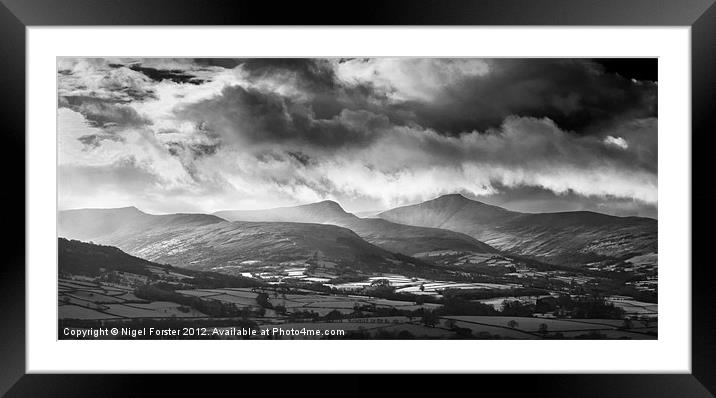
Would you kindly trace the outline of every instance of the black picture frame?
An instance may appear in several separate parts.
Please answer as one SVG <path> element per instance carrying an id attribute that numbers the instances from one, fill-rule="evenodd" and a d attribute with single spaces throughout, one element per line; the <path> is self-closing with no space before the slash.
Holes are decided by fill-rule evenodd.
<path id="1" fill-rule="evenodd" d="M 413 0 L 385 1 L 365 0 L 354 4 L 320 1 L 275 3 L 254 1 L 158 0 L 0 0 L 0 89 L 3 94 L 1 108 L 6 151 L 0 159 L 5 181 L 3 216 L 8 233 L 4 240 L 5 261 L 0 267 L 0 393 L 9 396 L 128 396 L 149 376 L 49 375 L 25 374 L 25 214 L 18 209 L 27 211 L 25 191 L 25 100 L 26 26 L 91 25 L 479 25 L 630 26 L 691 26 L 692 130 L 692 214 L 699 214 L 692 222 L 692 372 L 688 374 L 614 375 L 472 375 L 469 381 L 486 389 L 508 385 L 510 393 L 523 389 L 533 396 L 648 396 L 709 397 L 716 389 L 716 297 L 711 288 L 714 273 L 705 255 L 709 233 L 697 233 L 699 227 L 712 225 L 713 213 L 704 204 L 715 196 L 705 151 L 711 151 L 705 139 L 716 130 L 711 114 L 716 103 L 716 7 L 713 0 L 531 0 L 446 1 Z M 166 375 L 161 382 L 167 393 L 184 390 L 184 382 L 172 383 Z M 354 377 L 342 382 L 342 389 L 358 391 L 363 383 Z"/>

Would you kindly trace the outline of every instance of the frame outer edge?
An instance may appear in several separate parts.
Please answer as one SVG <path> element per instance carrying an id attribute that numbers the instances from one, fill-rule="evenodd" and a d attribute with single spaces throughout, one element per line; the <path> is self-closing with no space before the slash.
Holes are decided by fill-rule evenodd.
<path id="1" fill-rule="evenodd" d="M 716 220 L 711 209 L 716 193 L 711 172 L 714 165 L 708 160 L 712 155 L 712 148 L 706 140 L 716 132 L 713 112 L 716 105 L 716 4 L 712 4 L 696 21 L 691 27 L 692 69 L 692 215 L 696 210 L 700 216 L 692 219 L 692 373 L 713 395 L 716 390 L 716 319 L 714 311 L 716 307 L 716 297 L 713 293 L 714 271 L 706 248 L 711 247 L 711 234 L 706 231 Z"/>
<path id="2" fill-rule="evenodd" d="M 58 15 L 38 6 L 43 1 L 25 1 L 32 4 L 26 8 L 18 9 L 18 1 L 4 0 L 0 7 L 0 54 L 3 58 L 0 69 L 7 73 L 0 74 L 0 86 L 5 92 L 17 94 L 3 99 L 3 105 L 1 113 L 8 129 L 6 134 L 11 146 L 24 147 L 25 83 L 25 24 L 51 25 L 76 23 L 89 25 L 88 19 L 73 21 L 64 14 Z M 25 371 L 24 262 L 24 225 L 21 233 L 17 232 L 5 245 L 13 252 L 0 270 L 0 309 L 4 315 L 3 326 L 0 330 L 0 356 L 2 363 L 0 370 L 0 395 L 4 394 Z M 699 143 L 716 130 L 712 121 L 708 120 L 716 102 L 716 10 L 713 0 L 697 2 L 707 8 L 694 21 L 683 21 L 683 13 L 671 19 L 671 24 L 679 25 L 692 22 L 692 138 Z M 716 391 L 716 330 L 713 317 L 716 306 L 716 296 L 710 294 L 711 280 L 708 276 L 705 263 L 701 268 L 693 267 L 693 328 L 692 335 L 693 375 L 710 391 Z M 93 23 L 118 24 L 136 24 L 121 16 L 116 18 L 91 14 L 85 18 L 99 18 Z M 21 156 L 24 170 L 24 153 L 17 155 L 2 157 L 0 161 L 10 171 L 17 171 L 17 163 L 13 156 Z M 704 184 L 692 199 L 713 199 L 714 189 Z M 710 166 L 704 160 L 698 161 L 692 160 L 694 173 L 707 174 Z M 24 186 L 24 171 L 22 183 L 18 172 L 6 173 L 11 186 Z M 9 199 L 12 205 L 25 207 L 25 190 L 22 194 L 13 196 Z M 694 226 L 707 224 L 713 219 L 713 215 L 707 215 L 694 222 Z M 20 212 L 13 212 L 5 220 L 19 224 Z M 705 155 L 709 146 L 693 146 L 695 154 Z M 704 244 L 709 237 L 695 235 L 692 243 Z M 662 15 L 649 25 L 657 25 L 664 17 L 664 8 L 656 7 Z M 162 24 L 182 24 L 165 20 Z M 521 23 L 529 25 L 531 16 Z M 387 18 L 383 13 L 378 19 Z M 598 19 L 604 24 L 603 15 Z M 641 24 L 631 18 L 633 24 Z M 499 20 L 505 22 L 504 15 Z M 654 18 L 653 14 L 645 19 Z M 585 22 L 578 18 L 577 22 Z"/>
<path id="3" fill-rule="evenodd" d="M 16 15 L 0 3 L 0 72 L 0 92 L 5 94 L 0 99 L 0 112 L 3 121 L 2 130 L 4 145 L 8 150 L 0 156 L 0 168 L 4 182 L 3 208 L 7 210 L 0 219 L 7 227 L 3 242 L 3 249 L 6 261 L 0 264 L 0 313 L 2 317 L 0 324 L 0 395 L 4 394 L 25 372 L 25 205 L 25 49 L 25 26 Z"/>
<path id="4" fill-rule="evenodd" d="M 68 25 L 246 25 L 354 25 L 527 25 L 652 26 L 656 25 L 689 26 L 712 4 L 713 0 L 469 0 L 364 0 L 351 7 L 337 7 L 335 2 L 328 0 L 313 0 L 306 2 L 287 2 L 278 7 L 273 3 L 248 0 L 215 0 L 209 5 L 206 0 L 155 0 L 142 2 L 126 0 L 0 0 L 26 25 L 43 25 L 47 26 Z"/>

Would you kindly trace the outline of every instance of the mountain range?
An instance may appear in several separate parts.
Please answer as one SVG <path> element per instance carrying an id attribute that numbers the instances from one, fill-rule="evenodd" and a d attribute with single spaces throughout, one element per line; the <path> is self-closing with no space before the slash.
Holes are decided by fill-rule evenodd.
<path id="1" fill-rule="evenodd" d="M 181 277 L 184 284 L 189 284 L 198 287 L 218 287 L 222 286 L 245 287 L 264 286 L 264 283 L 255 279 L 238 276 L 233 276 L 212 272 L 195 271 L 152 262 L 126 253 L 116 247 L 99 245 L 80 241 L 58 238 L 58 269 L 61 274 L 80 275 L 94 277 L 99 276 L 108 271 L 148 276 L 157 275 L 168 275 Z"/>
<path id="2" fill-rule="evenodd" d="M 458 194 L 444 196 L 415 205 L 400 207 L 377 214 L 383 219 L 402 224 L 445 229 L 463 233 L 501 250 L 517 255 L 537 258 L 567 265 L 575 263 L 580 264 L 605 258 L 621 259 L 638 255 L 657 252 L 657 221 L 649 218 L 635 217 L 617 217 L 594 212 L 582 211 L 547 213 L 521 213 L 469 199 Z"/>
<path id="3" fill-rule="evenodd" d="M 425 266 L 425 262 L 416 260 L 410 256 L 428 260 L 424 254 L 439 251 L 451 251 L 457 253 L 510 254 L 558 264 L 579 266 L 607 259 L 625 260 L 631 257 L 657 252 L 657 221 L 652 219 L 636 217 L 618 217 L 586 211 L 551 213 L 521 213 L 469 199 L 461 195 L 446 195 L 417 205 L 400 207 L 380 213 L 377 218 L 362 218 L 345 211 L 337 202 L 325 201 L 306 205 L 260 210 L 228 210 L 210 214 L 181 214 L 151 215 L 133 207 L 110 209 L 86 209 L 62 211 L 59 215 L 59 233 L 61 237 L 95 242 L 115 246 L 133 255 L 150 260 L 198 269 L 209 269 L 264 261 L 278 263 L 312 258 L 333 262 L 341 266 L 400 271 L 401 267 Z"/>
<path id="4" fill-rule="evenodd" d="M 290 222 L 297 223 L 315 223 L 337 225 L 351 230 L 368 242 L 390 251 L 409 255 L 413 255 L 438 250 L 452 250 L 479 253 L 495 253 L 495 249 L 465 234 L 444 229 L 406 225 L 377 218 L 360 218 L 353 214 L 347 212 L 337 203 L 333 201 L 324 201 L 316 203 L 292 207 L 286 207 L 263 210 L 242 211 L 238 210 L 217 212 L 213 215 L 232 221 Z"/>
<path id="5" fill-rule="evenodd" d="M 131 255 L 152 261 L 201 270 L 225 268 L 244 264 L 281 263 L 311 259 L 366 271 L 399 271 L 404 267 L 426 267 L 423 263 L 406 256 L 402 256 L 367 242 L 351 230 L 339 226 L 327 224 L 287 222 L 231 222 L 213 215 L 187 214 L 151 215 L 132 207 L 113 209 L 87 209 L 63 211 L 59 214 L 59 233 L 61 237 L 115 246 Z"/>

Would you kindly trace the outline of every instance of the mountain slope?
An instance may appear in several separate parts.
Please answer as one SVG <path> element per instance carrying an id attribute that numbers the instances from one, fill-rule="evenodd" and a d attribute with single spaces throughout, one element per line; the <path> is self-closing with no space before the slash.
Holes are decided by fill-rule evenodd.
<path id="1" fill-rule="evenodd" d="M 197 227 L 225 222 L 225 220 L 212 215 L 198 214 L 180 214 L 152 215 L 143 212 L 134 207 L 111 209 L 83 209 L 60 211 L 58 218 L 59 235 L 81 240 L 97 240 L 112 241 L 139 231 L 149 231 L 156 229 L 179 227 Z"/>
<path id="2" fill-rule="evenodd" d="M 364 241 L 351 230 L 333 225 L 271 222 L 230 222 L 212 215 L 191 214 L 150 215 L 133 208 L 117 209 L 95 209 L 62 211 L 59 216 L 59 236 L 71 239 L 88 240 L 98 243 L 115 246 L 133 255 L 153 261 L 204 270 L 231 267 L 241 268 L 247 263 L 269 266 L 291 261 L 322 260 L 335 263 L 340 267 L 364 270 L 398 270 L 404 266 L 414 266 L 404 259 L 397 259 L 394 254 Z"/>
<path id="3" fill-rule="evenodd" d="M 438 250 L 452 250 L 479 253 L 494 253 L 495 249 L 469 236 L 451 231 L 435 228 L 430 228 L 400 224 L 377 218 L 360 218 L 350 213 L 344 211 L 338 203 L 331 201 L 324 201 L 312 204 L 263 210 L 243 211 L 221 211 L 214 214 L 225 219 L 235 221 L 260 221 L 310 223 L 331 224 L 350 229 L 362 238 L 371 243 L 389 251 L 412 255 Z"/>
<path id="4" fill-rule="evenodd" d="M 130 255 L 115 247 L 98 245 L 74 240 L 69 240 L 62 238 L 58 238 L 58 269 L 60 273 L 97 276 L 103 271 L 101 270 L 127 272 L 142 275 L 152 275 L 151 268 L 168 269 L 172 267 L 152 262 Z"/>
<path id="5" fill-rule="evenodd" d="M 340 205 L 336 202 L 330 200 L 305 205 L 257 210 L 229 210 L 216 212 L 214 215 L 230 221 L 261 221 L 284 222 L 311 223 L 326 223 L 326 224 L 352 216 L 352 215 L 344 211 Z"/>
<path id="6" fill-rule="evenodd" d="M 403 224 L 440 228 L 464 233 L 497 248 L 519 255 L 541 258 L 560 263 L 584 263 L 603 257 L 615 258 L 657 252 L 657 221 L 652 219 L 636 217 L 618 217 L 586 211 L 534 214 L 515 212 L 469 199 L 459 195 L 445 195 L 433 200 L 410 206 L 396 208 L 379 214 L 385 220 Z"/>
<path id="7" fill-rule="evenodd" d="M 265 286 L 263 282 L 254 279 L 237 276 L 232 276 L 211 272 L 195 271 L 177 268 L 170 265 L 155 263 L 126 253 L 114 246 L 106 246 L 62 238 L 58 238 L 58 269 L 60 274 L 71 275 L 78 275 L 96 277 L 108 272 L 115 271 L 145 276 L 180 277 L 184 285 L 189 284 L 201 288 L 210 288 L 226 286 L 237 287 L 244 287 Z"/>

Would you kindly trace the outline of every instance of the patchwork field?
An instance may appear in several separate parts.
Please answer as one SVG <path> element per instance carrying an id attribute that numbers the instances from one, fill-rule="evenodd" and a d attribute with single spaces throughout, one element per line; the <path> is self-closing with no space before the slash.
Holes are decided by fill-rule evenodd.
<path id="1" fill-rule="evenodd" d="M 105 319 L 120 318 L 117 316 L 97 311 L 86 307 L 75 305 L 59 305 L 59 319 Z"/>
<path id="2" fill-rule="evenodd" d="M 300 311 L 315 312 L 322 317 L 334 310 L 346 315 L 352 314 L 357 307 L 393 308 L 411 311 L 422 309 L 435 309 L 441 305 L 428 303 L 420 304 L 410 301 L 389 300 L 365 296 L 349 295 L 321 294 L 309 291 L 305 294 L 290 293 L 286 294 L 268 290 L 245 288 L 229 288 L 225 289 L 208 289 L 180 290 L 176 292 L 188 296 L 200 297 L 204 299 L 211 299 L 233 304 L 239 307 L 247 307 L 256 308 L 261 307 L 256 300 L 260 292 L 268 295 L 267 300 L 273 308 L 282 307 L 289 314 Z"/>
<path id="3" fill-rule="evenodd" d="M 365 333 L 374 336 L 381 332 L 387 332 L 395 334 L 402 332 L 407 332 L 414 336 L 420 336 L 432 338 L 446 338 L 453 334 L 452 331 L 439 327 L 428 327 L 420 324 L 418 318 L 398 317 L 375 317 L 373 318 L 358 318 L 354 319 L 330 322 L 309 322 L 286 323 L 279 325 L 264 324 L 259 326 L 262 328 L 266 327 L 271 328 L 277 327 L 283 330 L 300 330 L 305 329 L 309 330 L 332 331 L 343 331 L 348 334 L 358 332 Z M 299 335 L 291 337 L 295 339 L 308 338 L 311 336 L 305 336 Z M 292 338 L 284 336 L 283 338 Z"/>
<path id="4" fill-rule="evenodd" d="M 548 334 L 560 333 L 566 337 L 575 337 L 595 332 L 611 338 L 623 338 L 653 339 L 657 337 L 647 333 L 655 332 L 657 327 L 655 323 L 648 327 L 636 321 L 629 329 L 623 330 L 624 320 L 582 319 L 551 319 L 527 317 L 475 316 L 447 316 L 442 318 L 442 322 L 454 321 L 457 326 L 471 329 L 475 334 L 485 331 L 491 334 L 511 338 L 538 338 Z M 541 325 L 546 325 L 545 333 L 540 333 Z"/>
<path id="5" fill-rule="evenodd" d="M 159 301 L 151 302 L 137 298 L 133 293 L 131 288 L 123 288 L 119 285 L 107 286 L 97 283 L 73 280 L 59 279 L 59 307 L 58 311 L 59 319 L 109 319 L 132 318 L 161 318 L 194 317 L 205 317 L 206 315 L 191 308 L 182 306 L 176 303 Z"/>
<path id="6" fill-rule="evenodd" d="M 620 298 L 616 299 L 612 298 L 608 298 L 608 301 L 614 304 L 614 305 L 623 309 L 627 315 L 638 316 L 644 316 L 656 318 L 658 315 L 658 304 L 654 303 L 649 303 L 637 301 L 638 300 Z"/>
<path id="7" fill-rule="evenodd" d="M 477 302 L 493 306 L 497 310 L 501 309 L 505 301 L 515 301 L 526 302 L 534 304 L 539 298 L 550 297 L 549 295 L 542 295 L 538 296 L 522 296 L 500 297 L 489 299 L 474 300 Z"/>
<path id="8" fill-rule="evenodd" d="M 330 322 L 289 322 L 278 325 L 265 323 L 259 326 L 271 328 L 277 327 L 283 330 L 295 329 L 346 331 L 344 333 L 360 332 L 374 336 L 381 332 L 389 332 L 395 334 L 406 331 L 413 337 L 450 339 L 457 337 L 461 331 L 468 330 L 473 336 L 502 339 L 540 339 L 560 333 L 562 336 L 571 338 L 597 334 L 612 339 L 626 338 L 631 339 L 652 339 L 656 337 L 647 333 L 656 331 L 656 325 L 645 327 L 637 325 L 627 330 L 621 329 L 624 321 L 594 319 L 586 320 L 546 319 L 526 317 L 466 316 L 442 316 L 435 325 L 424 325 L 419 317 L 390 317 L 359 318 L 339 320 Z M 298 339 L 307 337 L 298 335 L 290 337 L 285 336 L 281 337 Z M 540 332 L 541 325 L 546 325 L 546 331 Z"/>
<path id="9" fill-rule="evenodd" d="M 439 297 L 441 296 L 441 291 L 445 289 L 478 289 L 491 290 L 495 289 L 499 290 L 510 289 L 523 286 L 518 284 L 471 283 L 463 283 L 448 281 L 436 281 L 420 278 L 410 278 L 400 275 L 384 275 L 367 278 L 365 281 L 344 283 L 334 285 L 326 284 L 339 290 L 354 291 L 359 290 L 369 286 L 379 280 L 386 280 L 391 286 L 395 287 L 397 293 L 409 293 L 417 295 L 429 295 Z"/>

